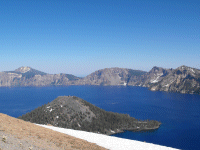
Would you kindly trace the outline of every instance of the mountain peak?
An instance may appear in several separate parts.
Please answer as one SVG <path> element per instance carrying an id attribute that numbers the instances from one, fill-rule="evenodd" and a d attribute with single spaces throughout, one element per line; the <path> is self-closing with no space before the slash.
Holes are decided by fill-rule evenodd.
<path id="1" fill-rule="evenodd" d="M 177 68 L 186 68 L 188 66 L 183 65 L 179 67 Z"/>
<path id="2" fill-rule="evenodd" d="M 14 71 L 14 72 L 23 74 L 23 76 L 27 76 L 32 77 L 35 75 L 45 75 L 46 73 L 39 71 L 27 66 L 23 67 L 25 66 L 23 66 L 19 68 Z"/>
<path id="3" fill-rule="evenodd" d="M 193 68 L 183 65 L 179 67 L 178 66 L 177 70 L 182 70 L 180 71 L 187 70 L 191 70 Z"/>
<path id="4" fill-rule="evenodd" d="M 24 66 L 21 67 L 15 70 L 16 72 L 25 73 L 31 70 L 31 68 L 27 66 L 24 67 Z"/>
<path id="5" fill-rule="evenodd" d="M 156 72 L 163 69 L 163 68 L 155 66 L 149 71 L 152 72 Z"/>

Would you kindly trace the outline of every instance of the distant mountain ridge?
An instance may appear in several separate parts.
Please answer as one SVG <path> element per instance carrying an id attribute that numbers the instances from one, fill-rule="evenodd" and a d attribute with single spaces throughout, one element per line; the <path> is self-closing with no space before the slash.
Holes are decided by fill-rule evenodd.
<path id="1" fill-rule="evenodd" d="M 145 71 L 136 70 L 120 68 L 108 68 L 96 71 L 92 73 L 84 78 L 77 77 L 73 75 L 69 74 L 62 74 L 64 73 L 58 74 L 49 74 L 33 69 L 29 67 L 20 67 L 14 71 L 10 71 L 0 72 L 0 86 L 5 86 L 3 87 L 12 86 L 42 86 L 63 85 L 127 85 L 128 81 L 129 80 L 131 76 L 139 76 L 146 73 Z"/>
<path id="2" fill-rule="evenodd" d="M 106 86 L 110 85 L 137 86 L 147 87 L 153 91 L 158 90 L 162 91 L 175 92 L 195 94 L 200 94 L 200 70 L 198 69 L 185 66 L 181 66 L 175 69 L 167 69 L 155 66 L 148 72 L 123 68 L 107 68 L 98 70 L 83 78 L 77 77 L 71 74 L 63 74 L 65 73 L 57 74 L 49 74 L 33 69 L 30 67 L 20 67 L 14 71 L 10 71 L 0 72 L 0 87 L 28 86 L 46 86 L 69 85 L 102 85 Z"/>

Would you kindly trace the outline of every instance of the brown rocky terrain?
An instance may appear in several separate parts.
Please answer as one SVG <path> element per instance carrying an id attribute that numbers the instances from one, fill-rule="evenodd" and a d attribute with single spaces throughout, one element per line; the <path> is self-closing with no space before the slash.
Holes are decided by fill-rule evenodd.
<path id="1" fill-rule="evenodd" d="M 1 114 L 0 112 L 0 150 L 16 150 L 20 149 L 31 150 L 61 150 L 59 149 L 74 150 L 78 149 L 87 150 L 105 150 L 105 148 L 103 148 L 97 145 L 68 135 L 45 128 L 39 126 L 32 123 L 28 122 L 8 116 L 9 115 Z"/>

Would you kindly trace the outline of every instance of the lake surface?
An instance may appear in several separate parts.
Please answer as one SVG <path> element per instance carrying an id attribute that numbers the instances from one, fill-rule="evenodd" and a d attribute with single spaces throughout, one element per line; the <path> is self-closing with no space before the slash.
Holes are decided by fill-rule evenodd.
<path id="1" fill-rule="evenodd" d="M 132 132 L 128 131 L 124 133 L 117 134 L 113 136 L 142 141 L 182 149 L 189 150 L 199 149 L 200 145 L 200 95 L 196 95 L 162 92 L 158 91 L 154 92 L 150 91 L 146 88 L 140 87 L 109 86 L 108 86 L 68 86 L 64 87 L 29 87 L 7 88 L 0 88 L 0 113 L 4 113 L 14 117 L 18 117 L 42 105 L 52 101 L 59 96 L 69 95 L 73 96 L 77 96 L 105 110 L 110 111 L 129 114 L 129 115 L 138 119 L 144 120 L 148 119 L 161 121 L 162 125 L 159 129 L 149 132 Z"/>

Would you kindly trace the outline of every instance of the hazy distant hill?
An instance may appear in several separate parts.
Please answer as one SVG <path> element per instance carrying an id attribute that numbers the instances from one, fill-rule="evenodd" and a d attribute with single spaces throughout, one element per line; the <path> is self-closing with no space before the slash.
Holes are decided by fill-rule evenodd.
<path id="1" fill-rule="evenodd" d="M 18 118 L 35 123 L 42 124 L 49 124 L 60 127 L 69 128 L 87 131 L 94 132 L 98 132 L 104 134 L 112 134 L 120 132 L 124 130 L 135 130 L 133 131 L 141 130 L 139 131 L 146 130 L 157 129 L 161 124 L 157 121 L 140 121 L 126 114 L 121 114 L 110 112 L 105 111 L 80 98 L 73 96 L 60 96 L 51 102 L 36 109 Z"/>
<path id="2" fill-rule="evenodd" d="M 196 93 L 200 94 L 200 71 L 197 69 L 185 66 L 178 67 L 177 69 L 166 69 L 159 67 L 155 66 L 148 72 L 123 68 L 107 68 L 95 71 L 89 75 L 84 78 L 80 78 L 70 74 L 49 74 L 33 69 L 29 67 L 20 67 L 14 71 L 10 71 L 0 72 L 0 86 L 8 87 L 15 86 L 41 86 L 74 85 L 102 85 L 106 86 L 110 85 L 137 86 L 148 87 L 151 91 L 157 90 L 174 92 L 187 93 L 191 94 Z"/>
<path id="3" fill-rule="evenodd" d="M 132 76 L 139 76 L 146 73 L 145 71 L 134 70 L 130 69 L 118 68 L 108 68 L 100 70 L 97 71 L 89 75 L 84 78 L 80 78 L 70 74 L 49 74 L 33 69 L 29 67 L 20 67 L 14 71 L 10 71 L 0 72 L 0 86 L 41 86 L 62 85 L 127 85 L 127 84 Z"/>
<path id="4" fill-rule="evenodd" d="M 10 71 L 0 72 L 0 86 L 42 86 L 61 85 L 69 85 L 73 84 L 73 81 L 80 79 L 80 78 L 70 74 L 49 74 L 33 69 L 29 67 L 20 67 L 14 71 Z"/>

